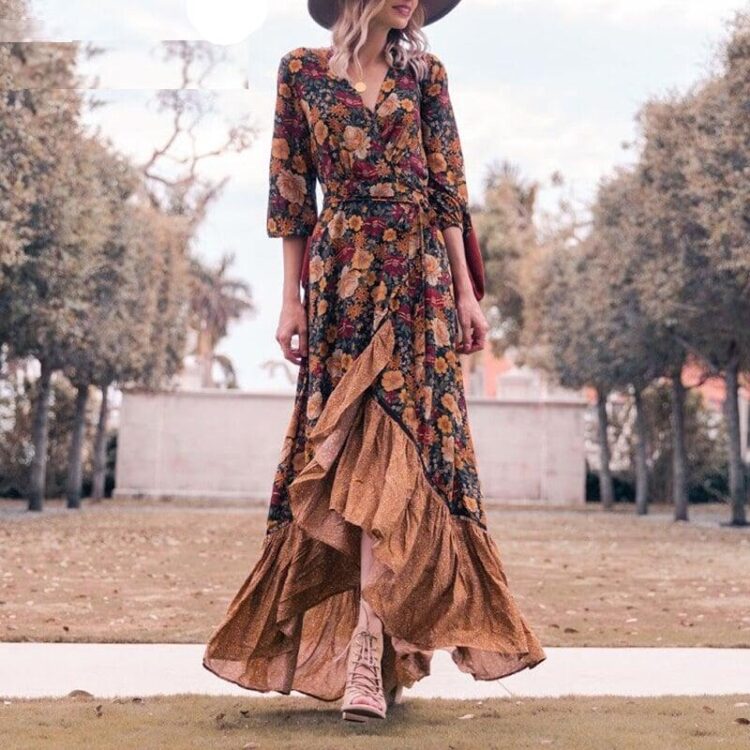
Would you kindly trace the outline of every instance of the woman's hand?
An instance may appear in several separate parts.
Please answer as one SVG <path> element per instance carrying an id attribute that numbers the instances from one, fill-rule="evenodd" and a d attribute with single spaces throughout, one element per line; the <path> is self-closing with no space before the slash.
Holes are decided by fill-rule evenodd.
<path id="1" fill-rule="evenodd" d="M 479 303 L 471 291 L 467 290 L 456 294 L 456 308 L 461 334 L 461 338 L 457 346 L 457 352 L 464 354 L 468 354 L 484 349 L 489 326 Z"/>
<path id="2" fill-rule="evenodd" d="M 458 226 L 446 226 L 442 230 L 449 259 L 453 290 L 461 337 L 456 349 L 458 353 L 467 354 L 475 352 L 484 348 L 489 327 L 478 301 L 474 295 L 466 259 L 462 229 Z"/>
<path id="3" fill-rule="evenodd" d="M 285 359 L 299 366 L 303 359 L 307 357 L 308 352 L 307 331 L 307 316 L 303 303 L 298 299 L 288 299 L 282 305 L 280 318 L 275 338 L 281 346 Z M 291 341 L 295 333 L 298 337 L 298 347 L 292 347 Z"/>

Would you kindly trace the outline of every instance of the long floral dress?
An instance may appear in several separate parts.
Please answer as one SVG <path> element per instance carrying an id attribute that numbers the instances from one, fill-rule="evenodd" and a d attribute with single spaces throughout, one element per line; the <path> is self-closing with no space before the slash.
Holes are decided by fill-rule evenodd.
<path id="1" fill-rule="evenodd" d="M 262 553 L 207 645 L 202 664 L 217 675 L 252 690 L 288 693 L 293 689 L 329 701 L 343 696 L 346 676 L 346 647 L 358 618 L 359 596 L 365 597 L 384 624 L 383 680 L 386 691 L 397 684 L 409 686 L 428 673 L 434 649 L 449 649 L 458 668 L 482 680 L 495 679 L 538 664 L 546 655 L 511 595 L 496 544 L 488 532 L 466 408 L 460 359 L 456 351 L 459 331 L 448 255 L 441 229 L 470 221 L 462 152 L 448 90 L 446 69 L 438 57 L 428 52 L 429 75 L 420 81 L 411 67 L 390 66 L 372 111 L 346 79 L 337 77 L 327 68 L 332 49 L 299 47 L 285 54 L 279 64 L 270 169 L 267 232 L 270 237 L 311 236 L 309 278 L 303 293 L 308 317 L 308 355 L 300 366 L 294 407 L 274 480 Z M 365 586 L 360 586 L 360 545 L 362 529 L 373 536 L 374 573 Z M 325 199 L 318 213 L 315 180 L 319 179 Z"/>

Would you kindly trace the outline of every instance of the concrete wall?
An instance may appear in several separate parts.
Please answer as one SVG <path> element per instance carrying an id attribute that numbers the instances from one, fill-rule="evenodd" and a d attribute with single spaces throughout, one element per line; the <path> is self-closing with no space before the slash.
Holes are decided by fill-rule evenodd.
<path id="1" fill-rule="evenodd" d="M 215 390 L 155 393 L 125 392 L 121 403 L 115 494 L 120 497 L 240 497 L 267 502 L 293 405 L 293 397 L 288 395 Z M 470 427 L 476 450 L 479 474 L 485 501 L 528 501 L 549 504 L 583 504 L 585 475 L 583 432 L 583 404 L 577 400 L 502 400 L 469 398 L 468 403 Z"/>

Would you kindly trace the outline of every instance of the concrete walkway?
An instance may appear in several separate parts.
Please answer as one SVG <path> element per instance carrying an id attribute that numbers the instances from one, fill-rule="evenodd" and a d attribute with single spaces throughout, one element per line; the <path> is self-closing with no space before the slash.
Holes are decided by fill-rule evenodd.
<path id="1" fill-rule="evenodd" d="M 547 648 L 548 659 L 532 670 L 526 670 L 501 681 L 477 681 L 458 670 L 447 651 L 439 651 L 434 654 L 431 674 L 404 692 L 404 697 L 486 698 L 491 697 L 555 697 L 563 695 L 606 695 L 629 696 L 750 694 L 750 649 L 664 648 Z M 203 644 L 128 644 L 0 643 L 0 698 L 62 697 L 76 689 L 85 690 L 100 698 L 190 693 L 218 695 L 259 696 L 264 694 L 242 689 L 213 675 L 202 667 Z"/>

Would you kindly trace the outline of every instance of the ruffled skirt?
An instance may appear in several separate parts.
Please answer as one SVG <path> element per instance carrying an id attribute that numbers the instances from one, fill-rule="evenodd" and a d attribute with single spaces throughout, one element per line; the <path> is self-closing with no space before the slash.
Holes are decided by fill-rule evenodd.
<path id="1" fill-rule="evenodd" d="M 407 687 L 430 673 L 430 661 L 435 649 L 449 649 L 458 668 L 479 680 L 493 680 L 539 664 L 546 655 L 512 597 L 496 545 L 485 526 L 470 516 L 453 513 L 427 477 L 418 445 L 380 397 L 379 378 L 393 360 L 396 343 L 394 315 L 384 315 L 364 350 L 355 358 L 329 396 L 309 437 L 309 459 L 288 487 L 292 519 L 277 525 L 266 534 L 259 560 L 232 601 L 225 616 L 207 644 L 202 664 L 216 675 L 253 691 L 303 692 L 323 700 L 336 700 L 344 694 L 347 661 L 342 656 L 357 621 L 361 595 L 384 623 L 383 681 L 386 690 L 397 684 Z M 374 572 L 367 586 L 360 588 L 360 543 L 363 530 L 373 537 Z"/>

